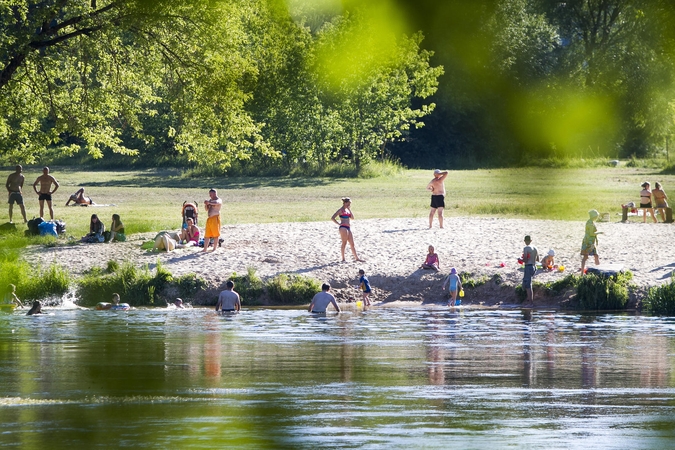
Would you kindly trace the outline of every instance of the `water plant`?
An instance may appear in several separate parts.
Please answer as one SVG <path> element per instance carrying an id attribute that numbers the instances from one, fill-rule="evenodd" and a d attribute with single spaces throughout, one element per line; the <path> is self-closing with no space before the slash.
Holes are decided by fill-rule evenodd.
<path id="1" fill-rule="evenodd" d="M 592 274 L 587 274 L 579 278 L 577 286 L 577 298 L 580 309 L 587 310 L 615 310 L 624 309 L 628 300 L 628 286 L 633 274 L 629 272 L 616 274 L 612 276 L 604 276 Z"/>
<path id="2" fill-rule="evenodd" d="M 670 283 L 650 288 L 647 293 L 646 297 L 643 301 L 644 307 L 646 311 L 652 314 L 664 316 L 675 316 L 675 277 L 672 277 Z"/>
<path id="3" fill-rule="evenodd" d="M 319 282 L 315 279 L 299 275 L 280 274 L 266 283 L 266 289 L 271 300 L 283 304 L 296 304 L 309 303 L 314 295 L 321 290 Z"/>
<path id="4" fill-rule="evenodd" d="M 244 275 L 237 275 L 235 271 L 229 279 L 235 283 L 235 289 L 240 295 L 242 303 L 245 303 L 249 305 L 255 304 L 259 304 L 264 288 L 263 282 L 256 273 L 256 269 L 252 267 L 247 267 L 247 273 Z"/>
<path id="5" fill-rule="evenodd" d="M 184 299 L 188 298 L 193 298 L 195 294 L 206 287 L 206 281 L 202 278 L 198 276 L 194 273 L 190 273 L 177 277 L 173 277 L 173 283 L 178 287 L 179 296 Z"/>

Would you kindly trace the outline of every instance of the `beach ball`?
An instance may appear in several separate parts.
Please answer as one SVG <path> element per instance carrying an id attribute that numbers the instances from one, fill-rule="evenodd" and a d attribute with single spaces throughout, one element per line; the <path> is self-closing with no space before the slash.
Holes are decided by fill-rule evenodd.
<path id="1" fill-rule="evenodd" d="M 560 265 L 558 268 L 559 271 L 562 272 L 565 270 L 565 266 L 564 265 Z"/>

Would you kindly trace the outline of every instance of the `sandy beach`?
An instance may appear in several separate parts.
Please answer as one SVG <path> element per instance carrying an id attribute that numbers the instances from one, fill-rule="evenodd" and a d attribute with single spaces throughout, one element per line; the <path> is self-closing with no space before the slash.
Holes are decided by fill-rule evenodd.
<path id="1" fill-rule="evenodd" d="M 337 228 L 332 222 L 298 222 L 226 226 L 222 228 L 223 246 L 213 253 L 202 253 L 199 247 L 178 249 L 170 253 L 142 250 L 141 243 L 154 238 L 155 233 L 131 235 L 127 242 L 108 244 L 81 244 L 51 247 L 31 247 L 25 253 L 26 259 L 44 266 L 56 261 L 77 276 L 94 266 L 104 267 L 108 260 L 130 261 L 139 266 L 148 265 L 152 269 L 159 259 L 175 276 L 193 272 L 204 278 L 213 292 L 220 290 L 233 272 L 241 274 L 252 266 L 263 279 L 282 273 L 299 274 L 329 282 L 340 300 L 357 295 L 358 268 L 363 268 L 369 277 L 376 300 L 387 303 L 400 301 L 439 302 L 443 301 L 442 282 L 452 266 L 459 271 L 471 273 L 474 278 L 499 275 L 492 294 L 483 289 L 480 294 L 468 291 L 464 304 L 506 305 L 516 303 L 514 289 L 523 279 L 517 260 L 522 252 L 524 235 L 530 234 L 542 257 L 551 247 L 556 253 L 556 263 L 566 266 L 565 272 L 538 272 L 534 281 L 545 282 L 561 278 L 570 273 L 578 273 L 580 266 L 579 253 L 585 222 L 488 218 L 446 218 L 444 229 L 427 229 L 427 218 L 405 219 L 378 219 L 354 221 L 352 227 L 356 248 L 364 262 L 354 262 L 347 248 L 347 262 L 340 262 L 340 240 Z M 602 264 L 619 264 L 634 274 L 634 283 L 642 289 L 668 282 L 675 267 L 675 227 L 671 224 L 653 224 L 608 222 L 597 224 L 600 234 L 598 247 Z M 435 246 L 441 265 L 440 273 L 419 269 L 430 244 Z M 535 305 L 546 306 L 547 302 L 542 293 L 535 295 Z"/>

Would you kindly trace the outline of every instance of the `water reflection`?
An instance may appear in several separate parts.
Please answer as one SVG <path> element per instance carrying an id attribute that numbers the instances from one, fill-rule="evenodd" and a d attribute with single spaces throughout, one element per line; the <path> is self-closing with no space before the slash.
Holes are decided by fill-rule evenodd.
<path id="1" fill-rule="evenodd" d="M 348 310 L 341 314 L 309 315 L 303 310 L 248 310 L 233 316 L 216 316 L 212 310 L 137 310 L 128 312 L 55 310 L 43 317 L 26 317 L 17 313 L 0 316 L 0 445 L 18 445 L 29 448 L 134 446 L 208 448 L 216 446 L 261 447 L 423 447 L 431 448 L 520 445 L 535 448 L 549 447 L 552 438 L 563 447 L 614 448 L 639 439 L 647 447 L 665 447 L 675 435 L 674 324 L 666 319 L 617 315 L 586 316 L 548 311 L 500 311 L 433 308 L 372 308 L 368 311 Z"/>

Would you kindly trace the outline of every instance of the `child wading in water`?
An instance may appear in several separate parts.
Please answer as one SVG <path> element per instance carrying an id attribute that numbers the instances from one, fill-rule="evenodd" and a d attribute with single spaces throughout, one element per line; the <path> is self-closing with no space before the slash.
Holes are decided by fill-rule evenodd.
<path id="1" fill-rule="evenodd" d="M 370 284 L 368 278 L 367 278 L 363 269 L 360 269 L 359 272 L 360 277 L 359 280 L 359 286 L 363 293 L 363 298 L 364 306 L 370 306 L 371 304 L 369 297 L 370 293 L 372 292 Z"/>
<path id="2" fill-rule="evenodd" d="M 440 267 L 440 263 L 438 255 L 434 251 L 434 247 L 430 245 L 428 248 L 428 253 L 425 261 L 421 266 L 422 269 L 432 270 L 439 271 Z"/>
<path id="3" fill-rule="evenodd" d="M 448 306 L 452 306 L 456 305 L 458 292 L 462 290 L 462 284 L 459 276 L 458 276 L 456 268 L 453 267 L 450 272 L 450 274 L 446 278 L 442 286 L 442 288 L 444 291 L 449 284 L 448 290 L 450 295 L 450 301 L 448 302 Z"/>

